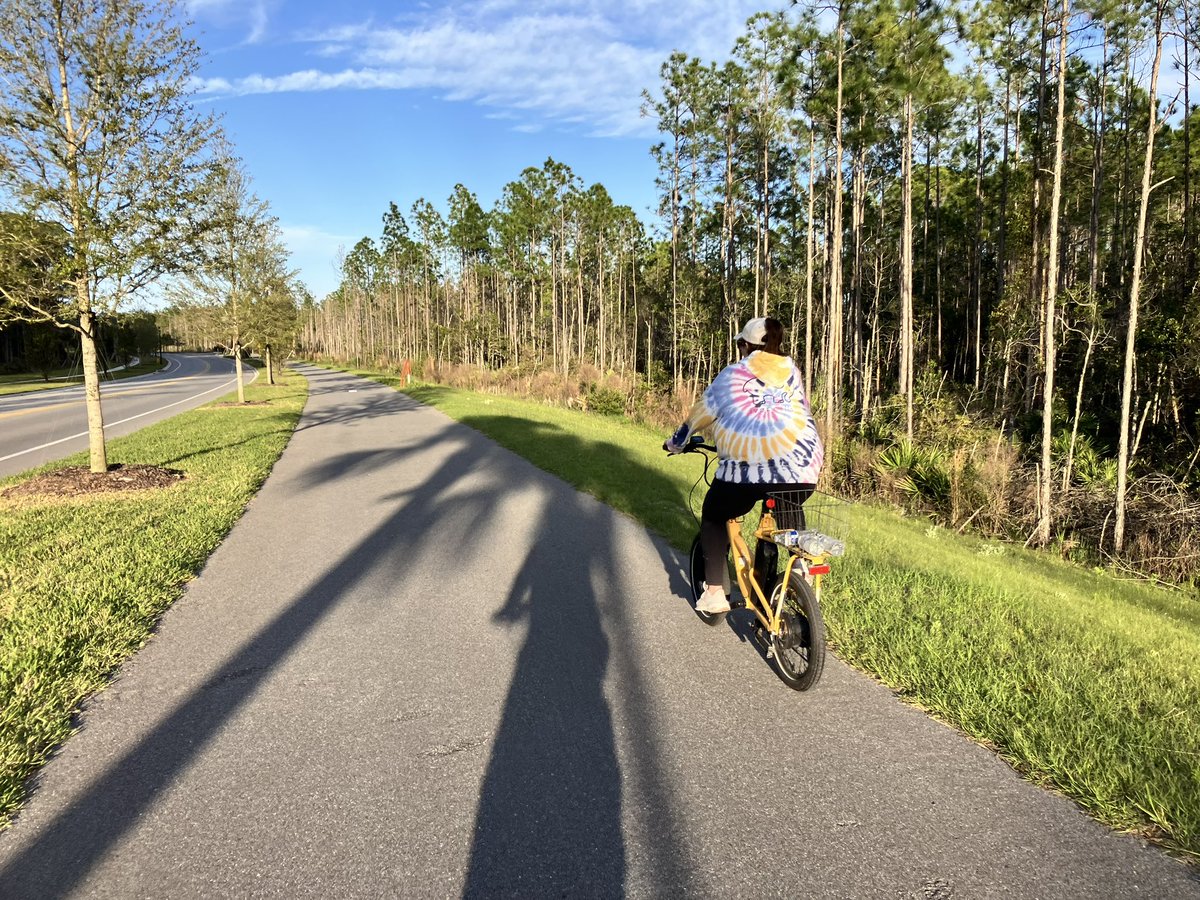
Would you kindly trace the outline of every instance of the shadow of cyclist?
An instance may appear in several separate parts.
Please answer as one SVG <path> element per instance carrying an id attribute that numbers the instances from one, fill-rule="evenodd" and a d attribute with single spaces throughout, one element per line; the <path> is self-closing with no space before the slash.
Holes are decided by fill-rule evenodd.
<path id="1" fill-rule="evenodd" d="M 625 852 L 621 829 L 621 781 L 610 709 L 602 690 L 609 659 L 609 643 L 602 627 L 595 584 L 616 566 L 604 517 L 583 515 L 576 498 L 565 496 L 547 502 L 534 543 L 495 622 L 528 628 L 519 654 L 481 792 L 464 895 L 468 897 L 490 895 L 565 896 L 585 891 L 605 896 L 621 896 L 625 879 Z M 562 559 L 577 557 L 578 566 L 562 567 Z"/>
<path id="2" fill-rule="evenodd" d="M 655 846 L 645 849 L 639 879 L 648 879 L 658 893 L 687 892 L 692 878 L 679 816 L 657 744 L 657 727 L 637 646 L 632 606 L 639 600 L 627 585 L 617 531 L 620 517 L 608 507 L 558 481 L 547 479 L 536 531 L 527 554 L 493 620 L 503 627 L 526 627 L 481 789 L 463 896 L 622 896 L 628 888 L 629 872 L 624 827 L 652 808 L 656 820 L 635 826 L 655 835 Z M 552 427 L 523 421 L 522 428 L 536 429 L 541 452 L 562 458 L 592 451 L 585 441 Z M 639 464 L 617 448 L 606 462 L 632 474 Z M 471 422 L 489 430 L 515 423 L 492 417 Z M 618 743 L 614 718 L 636 739 Z M 635 800 L 632 811 L 623 809 L 623 796 Z"/>

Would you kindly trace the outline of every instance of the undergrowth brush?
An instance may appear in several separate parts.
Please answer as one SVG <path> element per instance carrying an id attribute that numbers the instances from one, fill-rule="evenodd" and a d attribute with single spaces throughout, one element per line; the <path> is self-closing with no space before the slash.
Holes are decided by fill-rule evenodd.
<path id="1" fill-rule="evenodd" d="M 826 460 L 825 486 L 847 497 L 876 499 L 956 529 L 1024 545 L 1034 542 L 1039 516 L 1037 484 L 1040 447 L 972 412 L 972 398 L 955 394 L 934 371 L 920 376 L 914 395 L 914 431 L 908 438 L 903 397 L 878 397 L 855 422 L 846 421 Z M 1132 469 L 1126 499 L 1126 543 L 1120 555 L 1113 551 L 1116 465 L 1085 432 L 1072 435 L 1068 422 L 1059 421 L 1053 442 L 1053 535 L 1048 550 L 1085 567 L 1102 566 L 1127 574 L 1195 588 L 1200 580 L 1200 497 L 1161 473 Z M 661 372 L 650 378 L 638 373 L 603 372 L 585 363 L 564 374 L 533 365 L 495 369 L 425 358 L 418 361 L 414 372 L 423 381 L 499 396 L 515 396 L 543 404 L 613 416 L 670 433 L 683 420 L 703 385 L 692 382 L 674 384 Z M 812 387 L 813 410 L 819 430 L 824 430 L 824 388 L 819 379 Z M 379 378 L 395 377 L 394 367 L 370 370 Z M 344 368 L 337 360 L 324 359 L 318 362 Z"/>

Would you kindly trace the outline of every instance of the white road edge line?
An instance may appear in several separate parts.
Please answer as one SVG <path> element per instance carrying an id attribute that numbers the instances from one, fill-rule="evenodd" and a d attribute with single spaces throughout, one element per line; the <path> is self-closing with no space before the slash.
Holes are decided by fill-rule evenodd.
<path id="1" fill-rule="evenodd" d="M 233 381 L 227 382 L 217 387 L 183 399 L 174 403 L 114 422 L 105 424 L 105 430 L 181 404 L 229 386 L 236 385 L 236 377 Z M 88 435 L 88 430 L 73 435 L 0 457 L 1 462 Z M 257 379 L 258 370 L 254 369 L 254 376 L 248 383 L 252 383 Z"/>

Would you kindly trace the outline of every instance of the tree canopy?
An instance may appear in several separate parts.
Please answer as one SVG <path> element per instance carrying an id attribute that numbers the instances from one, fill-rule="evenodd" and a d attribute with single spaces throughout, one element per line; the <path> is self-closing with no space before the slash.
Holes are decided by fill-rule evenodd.
<path id="1" fill-rule="evenodd" d="M 312 352 L 386 363 L 404 358 L 469 362 L 495 369 L 543 365 L 563 375 L 590 366 L 690 392 L 725 365 L 742 320 L 765 311 L 785 321 L 831 442 L 936 444 L 951 459 L 970 459 L 988 427 L 992 446 L 1016 444 L 1021 474 L 1016 482 L 983 484 L 981 458 L 969 474 L 934 482 L 977 485 L 952 502 L 980 524 L 992 508 L 1015 511 L 1005 527 L 1054 536 L 1060 518 L 1096 546 L 1111 547 L 1118 444 L 1125 431 L 1131 477 L 1165 476 L 1196 488 L 1200 440 L 1200 306 L 1197 302 L 1195 137 L 1200 126 L 1188 78 L 1196 58 L 1197 15 L 1183 2 L 1090 2 L 846 0 L 826 15 L 800 10 L 752 17 L 725 64 L 676 53 L 663 62 L 660 85 L 647 89 L 645 109 L 663 136 L 651 149 L 659 168 L 659 220 L 647 224 L 554 159 L 517 175 L 491 211 L 474 210 L 468 186 L 456 185 L 442 212 L 423 199 L 404 215 L 390 206 L 383 235 L 347 253 L 340 287 L 306 318 L 305 341 Z M 1177 98 L 1165 105 L 1150 85 L 1157 38 L 1183 81 Z M 1139 308 L 1128 389 L 1118 342 L 1129 330 L 1131 302 Z M 1081 520 L 1090 490 L 1108 498 Z M 1139 297 L 1131 296 L 1138 252 L 1143 258 Z M 1150 189 L 1143 193 L 1138 177 L 1149 158 Z M 900 472 L 919 494 L 920 473 Z M 981 501 L 993 488 L 1006 496 L 1001 503 Z M 1132 412 L 1123 425 L 1123 394 Z M 877 480 L 872 468 L 855 481 Z"/>

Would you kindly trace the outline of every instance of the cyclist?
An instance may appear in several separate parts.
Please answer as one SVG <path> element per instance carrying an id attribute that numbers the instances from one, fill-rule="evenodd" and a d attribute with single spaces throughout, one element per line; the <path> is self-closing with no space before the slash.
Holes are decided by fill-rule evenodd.
<path id="1" fill-rule="evenodd" d="M 790 357 L 783 354 L 783 324 L 772 317 L 750 319 L 737 337 L 740 359 L 721 371 L 694 406 L 687 420 L 664 445 L 671 454 L 684 450 L 693 434 L 706 433 L 717 448 L 719 463 L 711 486 L 705 497 L 701 518 L 701 538 L 705 559 L 705 589 L 696 606 L 700 611 L 714 615 L 731 609 L 723 586 L 728 544 L 725 522 L 747 513 L 769 493 L 788 490 L 814 490 L 823 460 L 823 447 L 804 392 L 802 375 Z"/>

